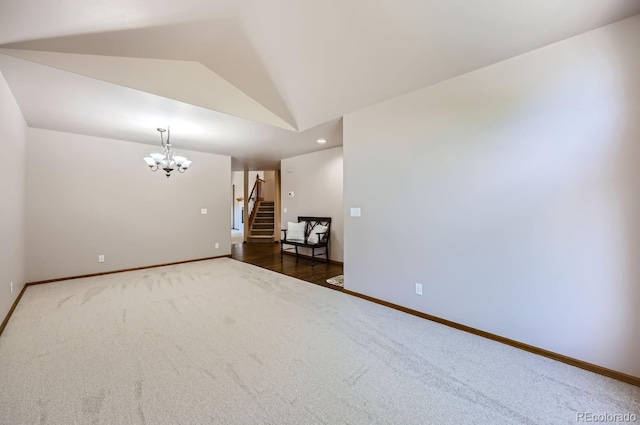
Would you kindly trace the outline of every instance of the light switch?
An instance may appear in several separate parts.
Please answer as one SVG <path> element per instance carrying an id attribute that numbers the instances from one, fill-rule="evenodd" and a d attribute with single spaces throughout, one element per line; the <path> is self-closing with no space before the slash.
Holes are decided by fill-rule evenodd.
<path id="1" fill-rule="evenodd" d="M 353 217 L 360 217 L 361 215 L 361 209 L 359 208 L 350 208 L 350 216 Z"/>
<path id="2" fill-rule="evenodd" d="M 287 213 L 288 211 L 287 207 L 286 209 L 285 207 L 283 210 L 283 213 Z"/>
<path id="3" fill-rule="evenodd" d="M 201 210 L 201 214 L 204 215 L 205 215 L 209 212 L 208 211 L 206 208 L 202 208 Z"/>

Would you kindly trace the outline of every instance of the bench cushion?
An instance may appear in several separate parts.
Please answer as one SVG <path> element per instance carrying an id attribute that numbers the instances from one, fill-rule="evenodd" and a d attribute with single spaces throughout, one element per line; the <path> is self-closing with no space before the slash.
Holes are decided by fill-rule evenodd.
<path id="1" fill-rule="evenodd" d="M 288 222 L 287 236 L 287 240 L 303 242 L 305 241 L 305 235 L 306 223 L 307 222 L 303 221 L 298 223 Z"/>
<path id="2" fill-rule="evenodd" d="M 317 244 L 319 240 L 318 235 L 318 233 L 323 233 L 327 231 L 328 230 L 328 226 L 317 224 L 310 232 L 310 233 L 307 240 L 309 244 Z"/>

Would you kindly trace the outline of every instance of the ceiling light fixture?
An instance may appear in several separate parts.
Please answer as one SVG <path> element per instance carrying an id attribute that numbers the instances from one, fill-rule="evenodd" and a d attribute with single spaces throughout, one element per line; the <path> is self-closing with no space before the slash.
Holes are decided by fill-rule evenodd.
<path id="1" fill-rule="evenodd" d="M 160 132 L 162 148 L 161 153 L 153 153 L 148 157 L 143 158 L 152 171 L 156 171 L 161 168 L 166 172 L 167 178 L 170 177 L 170 173 L 176 169 L 181 173 L 185 172 L 192 162 L 185 157 L 176 155 L 170 142 L 170 130 L 168 126 L 167 129 L 161 128 L 157 128 L 157 131 Z M 167 134 L 166 143 L 163 138 L 163 134 L 166 130 Z"/>
<path id="2" fill-rule="evenodd" d="M 318 138 L 317 143 L 322 144 L 328 143 L 327 142 L 327 140 L 325 139 L 319 139 Z"/>

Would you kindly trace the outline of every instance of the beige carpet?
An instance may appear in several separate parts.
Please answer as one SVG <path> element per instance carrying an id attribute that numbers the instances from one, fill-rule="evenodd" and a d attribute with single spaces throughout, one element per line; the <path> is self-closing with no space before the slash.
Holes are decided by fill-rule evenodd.
<path id="1" fill-rule="evenodd" d="M 213 260 L 29 287 L 0 339 L 0 424 L 276 424 L 575 424 L 578 412 L 611 413 L 640 413 L 640 389 L 328 289 L 229 259 Z"/>

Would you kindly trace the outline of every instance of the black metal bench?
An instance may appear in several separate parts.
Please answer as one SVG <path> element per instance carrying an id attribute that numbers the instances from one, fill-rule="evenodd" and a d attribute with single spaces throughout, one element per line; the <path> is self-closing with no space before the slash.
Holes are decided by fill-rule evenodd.
<path id="1" fill-rule="evenodd" d="M 298 216 L 298 223 L 302 222 L 306 222 L 304 233 L 304 240 L 298 239 L 287 239 L 287 235 L 288 229 L 281 229 L 285 236 L 280 240 L 281 248 L 281 261 L 284 251 L 292 251 L 293 248 L 284 249 L 284 245 L 290 245 L 295 247 L 296 263 L 299 257 L 299 247 L 310 248 L 312 252 L 311 256 L 312 262 L 312 267 L 315 263 L 316 249 L 320 248 L 324 248 L 324 252 L 316 255 L 325 255 L 327 263 L 329 260 L 329 245 L 331 225 L 331 217 L 325 217 Z M 313 243 L 313 241 L 309 241 L 310 236 L 314 234 L 317 235 L 317 243 Z M 317 231 L 319 225 L 326 226 L 326 231 Z"/>

